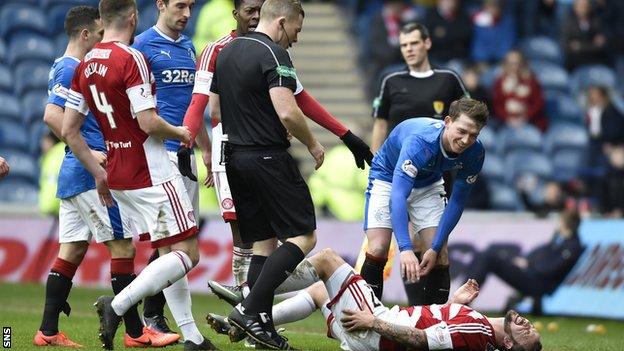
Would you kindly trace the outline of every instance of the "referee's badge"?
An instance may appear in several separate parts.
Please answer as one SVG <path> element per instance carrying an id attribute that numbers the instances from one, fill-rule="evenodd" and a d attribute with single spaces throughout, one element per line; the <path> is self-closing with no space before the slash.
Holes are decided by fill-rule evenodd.
<path id="1" fill-rule="evenodd" d="M 443 111 L 445 106 L 444 102 L 439 100 L 435 100 L 434 102 L 433 100 L 433 106 L 434 110 L 438 116 L 439 115 L 442 114 Z"/>

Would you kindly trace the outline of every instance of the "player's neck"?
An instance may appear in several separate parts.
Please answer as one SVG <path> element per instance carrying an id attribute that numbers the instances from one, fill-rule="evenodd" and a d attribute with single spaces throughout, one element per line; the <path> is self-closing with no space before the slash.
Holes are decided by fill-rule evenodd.
<path id="1" fill-rule="evenodd" d="M 270 38 L 273 42 L 277 42 L 278 36 L 278 29 L 272 28 L 266 25 L 261 21 L 258 25 L 255 31 L 255 32 L 259 32 L 264 34 L 270 37 Z"/>
<path id="2" fill-rule="evenodd" d="M 65 53 L 64 51 L 64 56 L 69 56 L 74 57 L 80 60 L 82 60 L 86 54 L 88 50 L 87 49 L 82 47 L 79 42 L 75 41 L 70 41 L 67 46 Z"/>
<path id="3" fill-rule="evenodd" d="M 177 40 L 180 36 L 181 34 L 182 33 L 171 29 L 167 26 L 159 19 L 156 24 L 157 29 L 168 37 L 174 40 Z"/>
<path id="4" fill-rule="evenodd" d="M 409 66 L 410 71 L 419 73 L 426 72 L 431 70 L 431 66 L 427 58 L 421 63 L 422 64 Z"/>
<path id="5" fill-rule="evenodd" d="M 110 28 L 106 28 L 101 43 L 110 42 L 118 42 L 122 43 L 126 45 L 130 45 L 131 39 L 135 33 L 130 33 L 130 31 L 125 29 Z"/>
<path id="6" fill-rule="evenodd" d="M 490 323 L 494 331 L 495 337 L 496 347 L 502 347 L 503 344 L 504 346 L 504 337 L 506 334 L 504 330 L 504 319 L 505 318 L 502 317 L 498 318 L 487 318 L 489 323 Z"/>

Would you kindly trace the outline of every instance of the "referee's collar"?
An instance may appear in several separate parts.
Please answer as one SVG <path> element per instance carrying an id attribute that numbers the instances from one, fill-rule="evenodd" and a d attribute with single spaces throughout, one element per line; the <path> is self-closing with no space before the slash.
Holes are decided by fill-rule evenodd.
<path id="1" fill-rule="evenodd" d="M 426 78 L 432 76 L 434 72 L 431 68 L 430 70 L 429 70 L 422 72 L 418 72 L 412 71 L 410 70 L 409 74 L 414 77 L 417 78 Z"/>
<path id="2" fill-rule="evenodd" d="M 255 31 L 251 31 L 244 35 L 247 36 L 258 35 L 264 37 L 270 41 L 273 42 L 273 41 L 268 34 L 261 32 Z"/>

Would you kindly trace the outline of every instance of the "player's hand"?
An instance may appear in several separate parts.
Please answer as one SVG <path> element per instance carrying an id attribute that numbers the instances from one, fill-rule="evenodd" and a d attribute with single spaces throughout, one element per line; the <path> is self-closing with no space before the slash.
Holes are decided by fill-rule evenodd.
<path id="1" fill-rule="evenodd" d="M 101 202 L 104 206 L 108 207 L 112 207 L 114 205 L 114 201 L 108 187 L 106 173 L 103 173 L 103 176 L 99 176 L 95 178 L 96 186 L 97 191 Z"/>
<path id="2" fill-rule="evenodd" d="M 100 165 L 103 167 L 107 166 L 106 165 L 107 157 L 105 153 L 100 151 L 92 150 L 90 150 L 91 154 L 97 159 L 99 165 Z"/>
<path id="3" fill-rule="evenodd" d="M 418 259 L 412 250 L 405 250 L 401 251 L 400 255 L 401 275 L 404 280 L 409 283 L 414 283 L 419 281 L 421 275 L 419 263 Z"/>
<path id="4" fill-rule="evenodd" d="M 350 332 L 354 332 L 360 330 L 368 330 L 372 328 L 375 317 L 367 307 L 363 311 L 346 309 L 341 312 L 343 312 L 343 316 L 340 321 L 341 321 L 343 328 Z"/>
<path id="5" fill-rule="evenodd" d="M 177 152 L 178 162 L 178 168 L 181 174 L 196 182 L 197 178 L 192 172 L 191 161 L 192 153 L 192 149 L 187 148 L 181 145 Z"/>
<path id="6" fill-rule="evenodd" d="M 430 248 L 430 249 L 427 250 L 423 256 L 422 261 L 420 265 L 421 273 L 421 275 L 425 276 L 426 275 L 432 270 L 436 263 L 438 255 L 438 253 L 434 250 Z"/>
<path id="7" fill-rule="evenodd" d="M 0 178 L 1 178 L 8 174 L 10 169 L 8 162 L 4 159 L 5 158 L 0 157 Z"/>
<path id="8" fill-rule="evenodd" d="M 325 151 L 323 146 L 317 141 L 315 141 L 315 145 L 314 143 L 311 147 L 308 147 L 308 150 L 315 160 L 316 161 L 315 170 L 319 169 L 323 163 L 324 161 L 324 157 Z"/>
<path id="9" fill-rule="evenodd" d="M 369 146 L 363 141 L 349 130 L 346 134 L 340 138 L 349 149 L 353 155 L 355 159 L 356 166 L 361 169 L 365 169 L 365 161 L 370 167 L 373 157 L 373 155 L 371 151 Z"/>
<path id="10" fill-rule="evenodd" d="M 191 134 L 189 128 L 186 126 L 179 126 L 175 128 L 177 128 L 179 132 L 179 138 L 178 138 L 183 144 L 187 145 L 191 145 Z"/>
<path id="11" fill-rule="evenodd" d="M 465 283 L 454 292 L 452 296 L 449 300 L 449 303 L 455 303 L 467 305 L 471 303 L 479 294 L 479 286 L 476 280 L 472 279 L 468 279 Z"/>
<path id="12" fill-rule="evenodd" d="M 212 171 L 212 153 L 210 152 L 202 152 L 202 158 L 205 168 L 206 166 L 207 171 L 207 175 L 205 180 L 203 184 L 207 187 L 212 187 L 214 184 L 213 174 Z"/>

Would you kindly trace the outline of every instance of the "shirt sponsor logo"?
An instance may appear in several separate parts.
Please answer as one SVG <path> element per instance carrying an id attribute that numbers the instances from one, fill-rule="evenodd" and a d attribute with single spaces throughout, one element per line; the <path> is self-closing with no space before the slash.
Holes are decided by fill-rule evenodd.
<path id="1" fill-rule="evenodd" d="M 164 50 L 160 50 L 160 54 L 161 54 L 168 57 L 170 59 L 171 59 L 170 50 L 166 51 Z"/>
<path id="2" fill-rule="evenodd" d="M 84 61 L 88 61 L 92 59 L 107 59 L 110 57 L 111 51 L 110 49 L 102 49 L 96 48 L 91 51 L 85 55 L 85 57 Z"/>
<path id="3" fill-rule="evenodd" d="M 402 165 L 402 169 L 409 177 L 414 178 L 415 178 L 418 172 L 417 168 L 412 164 L 411 160 L 407 159 L 409 160 L 405 160 Z"/>
<path id="4" fill-rule="evenodd" d="M 277 72 L 279 76 L 286 77 L 290 77 L 297 80 L 296 71 L 294 68 L 283 65 L 279 65 L 276 69 L 276 73 Z"/>
<path id="5" fill-rule="evenodd" d="M 472 175 L 468 177 L 467 176 L 466 182 L 469 184 L 474 184 L 476 181 L 478 177 L 478 175 Z"/>
<path id="6" fill-rule="evenodd" d="M 381 99 L 378 97 L 373 100 L 373 108 L 378 108 L 381 104 Z"/>

